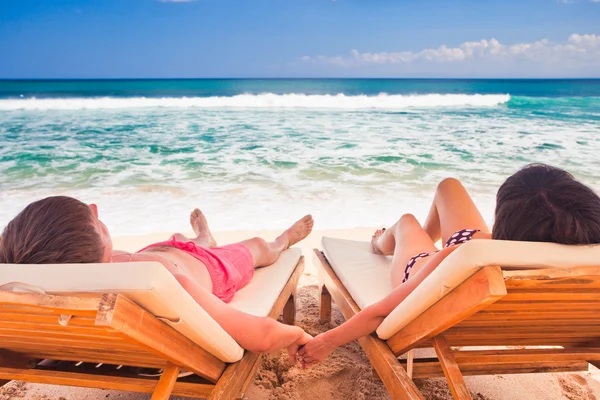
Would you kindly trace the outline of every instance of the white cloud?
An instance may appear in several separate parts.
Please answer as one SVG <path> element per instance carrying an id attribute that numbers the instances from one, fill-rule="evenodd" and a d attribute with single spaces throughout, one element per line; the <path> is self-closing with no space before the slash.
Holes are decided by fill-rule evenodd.
<path id="1" fill-rule="evenodd" d="M 588 69 L 597 68 L 595 76 L 600 72 L 600 35 L 590 34 L 572 34 L 565 42 L 555 43 L 545 39 L 529 43 L 503 44 L 494 38 L 470 42 L 465 42 L 456 47 L 450 47 L 443 45 L 437 48 L 430 48 L 419 51 L 381 52 L 375 53 L 363 52 L 353 49 L 348 56 L 305 56 L 300 59 L 306 63 L 338 66 L 336 67 L 353 68 L 368 66 L 377 66 L 394 65 L 399 67 L 419 64 L 421 66 L 445 64 L 452 66 L 476 65 L 489 67 L 493 70 L 501 66 L 509 66 L 513 67 L 524 66 L 528 67 L 541 66 L 546 69 L 550 66 L 560 74 L 560 70 L 571 71 L 581 68 Z"/>

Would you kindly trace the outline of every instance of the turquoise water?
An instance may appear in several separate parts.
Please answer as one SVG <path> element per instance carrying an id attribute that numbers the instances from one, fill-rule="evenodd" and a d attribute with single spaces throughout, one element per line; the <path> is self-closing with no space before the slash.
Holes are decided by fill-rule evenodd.
<path id="1" fill-rule="evenodd" d="M 600 80 L 326 80 L 222 80 L 0 81 L 0 224 L 4 224 L 29 202 L 49 194 L 68 194 L 100 205 L 100 211 L 114 234 L 133 234 L 154 231 L 186 230 L 187 212 L 196 205 L 205 208 L 215 229 L 280 228 L 301 213 L 313 212 L 319 228 L 381 225 L 409 211 L 423 217 L 437 182 L 448 175 L 462 179 L 490 221 L 497 187 L 508 175 L 529 162 L 544 162 L 565 168 L 596 189 L 600 189 Z"/>

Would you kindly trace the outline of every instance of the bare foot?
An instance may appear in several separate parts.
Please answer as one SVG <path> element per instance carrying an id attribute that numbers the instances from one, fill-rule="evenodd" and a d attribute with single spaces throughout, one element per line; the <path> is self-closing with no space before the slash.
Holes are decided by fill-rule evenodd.
<path id="1" fill-rule="evenodd" d="M 276 239 L 276 241 L 281 241 L 285 244 L 285 248 L 288 248 L 299 242 L 308 236 L 313 229 L 314 221 L 311 215 L 306 215 L 301 219 L 296 222 Z"/>
<path id="2" fill-rule="evenodd" d="M 372 242 L 371 240 L 373 251 L 374 253 L 380 255 L 392 255 L 390 254 L 385 254 L 380 248 L 378 243 L 378 239 L 385 233 L 385 228 L 381 229 L 376 230 L 372 237 Z"/>
<path id="3" fill-rule="evenodd" d="M 197 208 L 192 211 L 190 215 L 190 223 L 195 233 L 201 241 L 205 242 L 207 247 L 213 248 L 217 245 L 215 240 L 210 231 L 206 218 L 202 212 Z"/>

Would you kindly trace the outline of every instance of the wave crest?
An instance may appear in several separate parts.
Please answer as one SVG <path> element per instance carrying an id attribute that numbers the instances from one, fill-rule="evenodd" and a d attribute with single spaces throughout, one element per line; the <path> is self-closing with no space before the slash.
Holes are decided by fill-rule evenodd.
<path id="1" fill-rule="evenodd" d="M 385 109 L 389 110 L 413 108 L 460 107 L 491 107 L 506 103 L 510 100 L 510 95 L 506 94 L 482 95 L 450 94 L 404 95 L 379 94 L 375 96 L 338 94 L 334 95 L 282 94 L 266 93 L 262 94 L 242 94 L 229 97 L 182 97 L 150 98 L 140 97 L 128 98 L 106 97 L 90 98 L 6 99 L 0 100 L 0 110 L 8 111 L 13 110 L 68 110 L 91 109 L 161 108 L 253 108 L 260 109 L 283 108 L 327 109 L 351 110 L 356 109 Z"/>

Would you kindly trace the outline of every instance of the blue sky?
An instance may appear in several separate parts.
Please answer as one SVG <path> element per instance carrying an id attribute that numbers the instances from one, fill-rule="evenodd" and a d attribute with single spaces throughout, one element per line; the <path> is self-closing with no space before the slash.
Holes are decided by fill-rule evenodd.
<path id="1" fill-rule="evenodd" d="M 246 77 L 600 77 L 600 0 L 510 0 L 506 1 L 478 0 L 388 0 L 206 0 L 184 1 L 134 0 L 1 0 L 0 5 L 0 78 L 128 78 Z"/>

